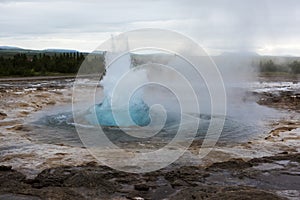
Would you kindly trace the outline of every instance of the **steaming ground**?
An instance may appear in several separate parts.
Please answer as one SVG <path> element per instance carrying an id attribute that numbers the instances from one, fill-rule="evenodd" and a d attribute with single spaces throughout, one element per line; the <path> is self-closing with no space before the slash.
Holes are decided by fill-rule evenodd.
<path id="1" fill-rule="evenodd" d="M 224 137 L 205 159 L 198 160 L 198 153 L 201 146 L 201 138 L 194 141 L 186 153 L 177 161 L 168 167 L 157 172 L 135 175 L 116 171 L 104 166 L 94 158 L 90 154 L 82 145 L 75 131 L 70 111 L 72 78 L 60 80 L 34 80 L 1 82 L 0 125 L 0 198 L 8 199 L 25 198 L 34 199 L 45 198 L 59 199 L 63 197 L 67 199 L 134 199 L 138 198 L 159 199 L 176 199 L 200 197 L 206 199 L 234 198 L 267 199 L 298 199 L 300 194 L 299 181 L 299 142 L 300 138 L 299 99 L 299 82 L 294 80 L 274 81 L 267 81 L 263 79 L 259 82 L 252 82 L 249 87 L 248 93 L 235 100 L 239 102 L 241 98 L 247 106 L 241 108 L 249 112 L 240 112 L 239 119 L 243 121 L 249 117 L 249 121 L 244 121 L 243 125 L 261 122 L 256 127 L 264 127 L 263 131 L 251 125 L 250 131 L 243 129 L 234 130 L 241 135 L 253 135 L 243 140 L 239 137 Z M 160 147 L 160 143 L 153 144 L 132 142 L 118 142 L 130 151 L 137 149 Z M 102 88 L 98 86 L 99 102 L 103 96 Z M 120 133 L 115 129 L 108 129 L 109 133 Z M 127 155 L 115 155 L 111 152 L 111 156 L 129 156 Z M 208 120 L 207 116 L 203 114 L 202 118 Z M 87 82 L 82 78 L 82 85 Z M 152 161 L 149 165 L 156 164 Z"/>
<path id="2" fill-rule="evenodd" d="M 1 165 L 11 166 L 15 169 L 25 174 L 29 177 L 33 177 L 43 170 L 49 168 L 65 165 L 79 165 L 91 162 L 97 162 L 82 145 L 77 135 L 71 120 L 71 86 L 72 80 L 59 80 L 53 81 L 43 80 L 45 81 L 19 82 L 1 83 L 1 119 L 0 123 L 1 155 Z M 297 111 L 291 111 L 270 109 L 264 106 L 257 106 L 261 111 L 258 122 L 249 120 L 249 123 L 260 122 L 260 126 L 264 128 L 262 133 L 260 128 L 253 131 L 254 126 L 250 126 L 251 131 L 240 128 L 247 125 L 247 121 L 245 121 L 237 127 L 238 131 L 233 128 L 238 137 L 235 137 L 229 134 L 222 139 L 214 150 L 205 158 L 201 160 L 197 157 L 199 149 L 201 145 L 201 137 L 194 141 L 189 149 L 174 165 L 201 165 L 206 166 L 216 162 L 220 162 L 235 158 L 250 159 L 254 157 L 270 156 L 282 152 L 299 152 L 299 142 L 300 132 L 299 116 Z M 283 83 L 265 82 L 262 84 L 254 83 L 250 92 L 261 95 L 273 94 L 273 91 L 299 91 L 299 83 Z M 120 140 L 115 142 L 131 150 L 145 148 L 158 148 L 168 141 L 168 136 L 165 141 L 153 139 L 153 143 L 133 142 Z M 246 101 L 258 100 L 257 97 L 261 101 L 264 97 L 250 95 Z M 121 134 L 115 129 L 108 129 L 109 134 Z M 253 115 L 245 112 L 244 120 Z M 252 137 L 247 136 L 240 140 L 243 135 L 252 134 Z M 255 102 L 246 105 L 250 105 L 250 112 Z M 290 87 L 284 89 L 283 85 L 290 85 Z M 98 92 L 101 94 L 101 87 Z M 293 99 L 295 95 L 291 94 Z"/>

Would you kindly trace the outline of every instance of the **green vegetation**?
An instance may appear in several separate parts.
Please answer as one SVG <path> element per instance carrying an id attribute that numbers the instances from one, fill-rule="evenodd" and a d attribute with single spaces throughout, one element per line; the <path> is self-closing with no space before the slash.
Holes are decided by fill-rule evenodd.
<path id="1" fill-rule="evenodd" d="M 271 59 L 263 61 L 261 60 L 259 64 L 259 69 L 261 73 L 273 73 L 290 74 L 300 74 L 300 61 L 296 60 L 279 64 L 277 64 Z"/>
<path id="2" fill-rule="evenodd" d="M 105 74 L 105 65 L 104 52 L 99 52 L 90 54 L 69 50 L 40 50 L 12 49 L 4 49 L 0 47 L 0 77 L 10 76 L 16 76 L 20 77 L 25 76 L 37 76 L 60 75 L 75 75 L 84 60 L 86 68 L 79 73 L 84 74 L 90 74 L 101 73 Z M 259 57 L 253 58 L 253 66 L 258 67 L 260 73 L 266 75 L 291 75 L 300 74 L 300 59 L 295 57 L 281 57 L 268 56 L 264 57 Z M 147 55 L 131 54 L 132 62 L 133 66 L 141 65 L 150 62 L 167 64 L 172 59 L 174 55 L 166 54 L 157 54 Z"/>
<path id="3" fill-rule="evenodd" d="M 300 74 L 300 62 L 298 61 L 294 61 L 288 65 L 292 73 L 296 74 Z"/>
<path id="4" fill-rule="evenodd" d="M 34 51 L 20 53 L 14 52 L 0 51 L 0 76 L 37 76 L 58 75 L 75 74 L 84 60 L 87 54 L 83 53 L 75 52 L 32 52 Z M 94 58 L 87 61 L 88 64 L 93 62 L 95 58 L 96 59 L 100 59 L 100 64 L 102 64 L 101 68 L 104 66 L 104 59 L 103 55 L 99 54 L 99 56 L 94 55 Z M 100 68 L 98 67 L 95 70 Z"/>

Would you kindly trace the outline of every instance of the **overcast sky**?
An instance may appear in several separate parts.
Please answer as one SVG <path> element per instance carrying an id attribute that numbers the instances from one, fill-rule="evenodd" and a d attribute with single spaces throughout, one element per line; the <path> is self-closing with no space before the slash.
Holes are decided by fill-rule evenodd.
<path id="1" fill-rule="evenodd" d="M 86 51 L 92 51 L 112 34 L 116 34 L 126 31 L 141 28 L 160 28 L 174 30 L 187 35 L 195 40 L 212 54 L 230 51 L 254 51 L 260 54 L 279 55 L 300 55 L 300 0 L 209 0 L 205 1 L 199 0 L 104 0 L 21 0 L 0 0 L 0 46 L 9 45 L 35 49 L 57 48 L 74 49 Z"/>

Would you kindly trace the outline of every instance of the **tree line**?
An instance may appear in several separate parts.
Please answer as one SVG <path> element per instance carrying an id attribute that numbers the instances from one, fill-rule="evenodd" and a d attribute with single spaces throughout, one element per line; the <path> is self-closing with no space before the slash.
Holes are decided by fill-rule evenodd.
<path id="1" fill-rule="evenodd" d="M 259 66 L 260 72 L 266 73 L 273 72 L 281 72 L 295 74 L 300 74 L 300 61 L 293 61 L 288 63 L 282 64 L 276 64 L 273 60 L 269 59 L 271 60 L 261 61 L 260 60 Z"/>
<path id="2" fill-rule="evenodd" d="M 23 53 L 19 53 L 11 57 L 5 57 L 0 55 L 0 76 L 35 76 L 40 75 L 63 74 L 73 74 L 77 72 L 81 64 L 84 60 L 86 56 L 82 53 L 76 52 L 69 53 L 56 53 L 52 55 L 48 55 L 44 53 L 40 53 L 35 55 L 30 56 Z"/>
<path id="3" fill-rule="evenodd" d="M 78 52 L 71 52 L 57 53 L 51 52 L 53 53 L 37 53 L 33 54 L 19 53 L 14 54 L 10 56 L 5 56 L 5 54 L 0 53 L 0 76 L 34 76 L 45 75 L 68 74 L 75 74 L 78 70 L 84 60 L 88 66 L 88 71 L 85 73 L 92 73 L 101 71 L 105 73 L 105 63 L 104 54 L 93 54 L 89 56 L 87 60 L 85 60 L 87 54 Z M 272 59 L 268 59 L 259 61 L 259 71 L 263 73 L 267 73 L 280 72 L 294 74 L 300 74 L 300 61 L 296 60 L 279 64 L 275 63 Z M 139 63 L 138 57 L 134 57 L 133 61 Z"/>

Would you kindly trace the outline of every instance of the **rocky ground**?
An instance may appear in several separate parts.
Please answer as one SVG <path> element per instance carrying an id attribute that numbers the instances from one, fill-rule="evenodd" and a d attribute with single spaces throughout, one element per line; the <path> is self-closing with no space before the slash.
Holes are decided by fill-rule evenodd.
<path id="1" fill-rule="evenodd" d="M 262 105 L 264 105 L 279 109 L 284 109 L 293 111 L 300 112 L 300 91 L 280 91 L 276 93 L 262 92 L 264 93 L 253 93 L 259 97 L 258 103 Z"/>
<path id="2" fill-rule="evenodd" d="M 6 80 L 0 81 L 0 144 L 0 165 L 9 165 L 28 176 L 35 176 L 42 170 L 50 167 L 59 166 L 63 163 L 71 165 L 82 164 L 89 162 L 94 159 L 92 157 L 86 149 L 75 147 L 70 147 L 58 144 L 59 145 L 46 144 L 34 141 L 27 135 L 33 131 L 32 127 L 26 125 L 31 115 L 44 109 L 50 109 L 57 106 L 65 104 L 70 104 L 72 99 L 72 92 L 71 88 L 73 79 L 52 80 L 32 80 L 30 81 L 21 79 L 16 81 L 8 81 Z"/>
<path id="3" fill-rule="evenodd" d="M 229 161 L 220 163 L 216 163 L 206 167 L 187 166 L 183 167 L 169 167 L 159 171 L 142 174 L 133 174 L 117 171 L 107 167 L 99 166 L 94 163 L 90 163 L 82 166 L 65 166 L 43 170 L 38 176 L 33 179 L 27 179 L 25 175 L 17 171 L 5 166 L 0 167 L 0 199 L 172 199 L 177 200 L 188 199 L 259 199 L 263 200 L 274 199 L 286 199 L 285 195 L 291 199 L 298 199 L 300 187 L 300 154 L 288 154 L 284 153 L 276 156 L 251 159 L 248 162 L 241 159 L 233 159 Z"/>
<path id="4" fill-rule="evenodd" d="M 106 167 L 95 161 L 84 148 L 59 145 L 42 144 L 31 140 L 26 133 L 33 131 L 24 125 L 31 113 L 57 105 L 71 102 L 71 84 L 65 82 L 60 84 L 49 81 L 34 81 L 30 86 L 26 87 L 27 82 L 22 84 L 18 81 L 11 86 L 7 87 L 2 82 L 0 104 L 0 199 L 15 199 L 19 200 L 32 199 L 138 199 L 256 199 L 299 199 L 300 195 L 300 132 L 299 109 L 300 101 L 297 91 L 280 91 L 275 93 L 266 91 L 261 92 L 253 91 L 259 104 L 279 109 L 288 110 L 290 114 L 288 119 L 279 119 L 270 124 L 270 132 L 261 138 L 230 147 L 216 147 L 199 165 L 191 166 L 185 166 L 173 165 L 155 172 L 140 174 L 134 174 L 122 172 Z M 201 144 L 201 142 L 194 142 L 190 149 L 191 154 L 197 154 L 197 150 Z"/>

